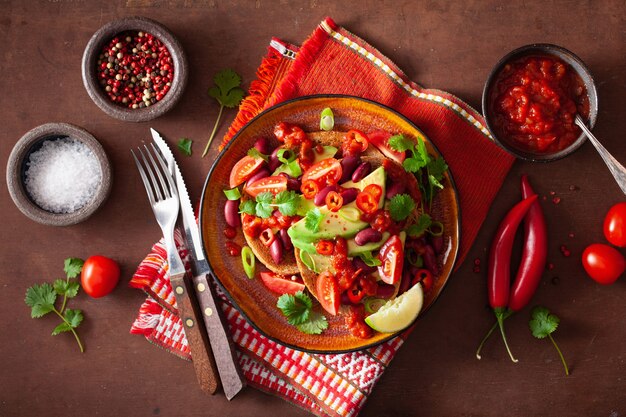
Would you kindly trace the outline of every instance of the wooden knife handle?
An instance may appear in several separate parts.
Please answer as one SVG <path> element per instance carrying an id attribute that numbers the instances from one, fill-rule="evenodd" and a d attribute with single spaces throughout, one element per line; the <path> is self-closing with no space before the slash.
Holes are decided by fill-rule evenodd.
<path id="1" fill-rule="evenodd" d="M 238 363 L 237 355 L 220 307 L 216 302 L 216 295 L 212 287 L 208 282 L 206 273 L 193 277 L 193 284 L 198 301 L 202 311 L 202 315 L 218 370 L 222 386 L 227 399 L 231 400 L 246 384 Z"/>
<path id="2" fill-rule="evenodd" d="M 193 364 L 199 384 L 202 390 L 210 394 L 214 394 L 217 390 L 219 386 L 219 380 L 218 373 L 206 332 L 204 327 L 201 313 L 196 304 L 192 299 L 193 295 L 193 289 L 188 286 L 183 274 L 170 275 L 170 282 L 176 298 L 179 315 L 182 321 L 185 334 L 187 338 L 192 357 Z"/>

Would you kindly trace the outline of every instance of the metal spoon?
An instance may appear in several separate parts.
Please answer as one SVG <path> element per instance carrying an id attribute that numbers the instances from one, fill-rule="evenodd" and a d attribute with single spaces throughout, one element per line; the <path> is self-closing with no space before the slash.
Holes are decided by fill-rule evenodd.
<path id="1" fill-rule="evenodd" d="M 626 194 L 626 168 L 610 154 L 591 132 L 587 127 L 581 117 L 577 114 L 574 122 L 582 129 L 590 141 L 596 149 L 602 158 L 612 174 L 621 190 Z"/>

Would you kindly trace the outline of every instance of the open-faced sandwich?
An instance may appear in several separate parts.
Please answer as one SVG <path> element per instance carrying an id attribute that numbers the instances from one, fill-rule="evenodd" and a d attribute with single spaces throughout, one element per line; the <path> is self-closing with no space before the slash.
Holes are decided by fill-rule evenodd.
<path id="1" fill-rule="evenodd" d="M 325 326 L 302 326 L 309 314 L 291 320 L 290 313 L 299 303 L 310 309 L 311 300 L 306 293 L 314 297 L 329 315 L 344 315 L 346 325 L 355 336 L 369 339 L 374 331 L 395 332 L 409 325 L 420 312 L 424 292 L 429 290 L 438 276 L 440 267 L 437 255 L 443 247 L 444 233 L 443 224 L 430 217 L 429 208 L 436 191 L 444 186 L 445 161 L 428 154 L 422 138 L 411 138 L 395 132 L 374 131 L 367 134 L 356 130 L 342 132 L 330 129 L 306 133 L 298 126 L 282 122 L 275 125 L 274 138 L 259 138 L 245 156 L 235 163 L 231 171 L 226 212 L 227 222 L 234 227 L 241 224 L 248 247 L 242 255 L 247 276 L 254 277 L 254 257 L 269 271 L 261 271 L 260 277 L 269 290 L 282 294 L 277 304 L 289 321 L 303 331 L 320 333 Z M 236 204 L 240 218 L 233 220 L 232 208 Z"/>

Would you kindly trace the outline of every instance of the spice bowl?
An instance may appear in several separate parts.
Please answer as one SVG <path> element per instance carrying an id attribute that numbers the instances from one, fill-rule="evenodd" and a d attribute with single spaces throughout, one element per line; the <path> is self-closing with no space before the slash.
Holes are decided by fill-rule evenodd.
<path id="1" fill-rule="evenodd" d="M 101 145 L 90 133 L 79 127 L 65 123 L 49 123 L 37 127 L 26 133 L 15 145 L 9 157 L 6 174 L 8 190 L 15 204 L 22 213 L 31 219 L 44 225 L 65 226 L 79 223 L 90 217 L 103 203 L 110 193 L 112 178 L 109 159 Z"/>
<path id="2" fill-rule="evenodd" d="M 171 31 L 160 23 L 144 17 L 135 16 L 118 19 L 106 24 L 93 34 L 85 49 L 82 60 L 82 76 L 84 85 L 90 97 L 98 107 L 110 116 L 123 121 L 140 122 L 155 119 L 172 109 L 181 97 L 188 79 L 188 66 L 186 56 L 180 43 Z M 118 39 L 117 43 L 112 41 Z"/>
<path id="3" fill-rule="evenodd" d="M 497 144 L 518 158 L 535 162 L 549 162 L 563 158 L 577 150 L 586 141 L 586 136 L 574 122 L 575 117 L 578 112 L 591 130 L 595 124 L 598 111 L 598 97 L 593 77 L 582 60 L 568 49 L 552 44 L 529 44 L 513 50 L 500 59 L 490 73 L 484 86 L 482 97 L 482 111 L 488 128 Z"/>

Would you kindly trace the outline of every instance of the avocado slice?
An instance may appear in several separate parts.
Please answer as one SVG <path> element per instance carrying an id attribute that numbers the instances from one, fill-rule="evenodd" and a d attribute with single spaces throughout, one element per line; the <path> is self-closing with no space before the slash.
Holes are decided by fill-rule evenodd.
<path id="1" fill-rule="evenodd" d="M 328 271 L 334 274 L 336 272 L 333 266 L 331 256 L 321 255 L 316 252 L 308 253 L 310 252 L 300 251 L 300 258 L 306 267 L 312 271 L 318 274 L 324 271 Z"/>
<path id="2" fill-rule="evenodd" d="M 354 239 L 347 240 L 347 244 L 348 256 L 352 257 L 356 256 L 361 253 L 373 251 L 378 249 L 387 241 L 390 236 L 389 232 L 384 232 L 382 239 L 378 242 L 371 242 L 364 245 L 360 246 L 355 243 Z"/>
<path id="3" fill-rule="evenodd" d="M 321 153 L 314 152 L 314 163 L 320 162 L 321 161 L 325 159 L 332 158 L 335 156 L 338 150 L 336 147 L 332 146 L 324 145 L 323 148 L 323 152 Z"/>
<path id="4" fill-rule="evenodd" d="M 385 200 L 386 188 L 386 173 L 383 167 L 380 166 L 365 177 L 361 181 L 357 182 L 349 181 L 341 185 L 342 187 L 347 188 L 358 188 L 361 192 L 367 186 L 371 184 L 375 184 L 381 186 L 382 192 L 379 203 L 379 208 L 382 208 Z"/>

